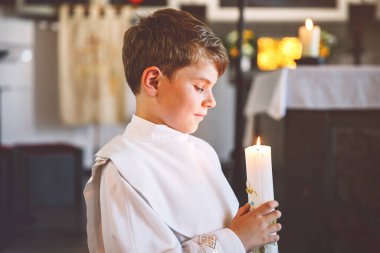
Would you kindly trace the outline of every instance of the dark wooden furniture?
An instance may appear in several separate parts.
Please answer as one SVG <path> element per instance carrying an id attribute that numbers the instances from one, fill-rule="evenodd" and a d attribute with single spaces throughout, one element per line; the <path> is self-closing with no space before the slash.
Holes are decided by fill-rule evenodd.
<path id="1" fill-rule="evenodd" d="M 74 146 L 63 144 L 41 144 L 39 145 L 18 145 L 13 148 L 14 155 L 15 177 L 16 181 L 15 188 L 14 209 L 17 214 L 22 215 L 33 213 L 33 210 L 38 210 L 52 208 L 57 208 L 71 206 L 80 209 L 82 196 L 82 151 Z"/>
<path id="2" fill-rule="evenodd" d="M 0 252 L 2 252 L 3 247 L 6 247 L 9 243 L 10 239 L 10 235 L 13 229 L 12 225 L 13 201 L 14 172 L 13 167 L 12 151 L 10 147 L 0 146 Z"/>
<path id="3" fill-rule="evenodd" d="M 46 237 L 53 240 L 48 243 L 50 251 L 55 248 L 62 248 L 64 243 L 82 240 L 85 236 L 85 216 L 81 209 L 82 197 L 82 151 L 74 146 L 65 144 L 44 144 L 32 145 L 28 144 L 0 148 L 0 253 L 9 248 L 14 249 L 38 248 L 42 245 L 46 245 Z"/>
<path id="4" fill-rule="evenodd" d="M 0 226 L 8 221 L 7 216 L 12 213 L 13 197 L 12 199 L 13 193 L 14 180 L 13 167 L 12 150 L 8 147 L 0 146 Z"/>
<path id="5" fill-rule="evenodd" d="M 256 115 L 254 134 L 262 136 L 266 144 L 272 147 L 273 172 L 275 192 L 275 198 L 279 200 L 283 217 L 280 221 L 283 225 L 279 247 L 281 253 L 305 252 L 310 253 L 318 253 L 322 252 L 337 253 L 378 252 L 380 247 L 380 110 L 336 110 L 322 111 L 288 110 L 285 117 L 281 121 L 276 121 L 264 114 Z"/>

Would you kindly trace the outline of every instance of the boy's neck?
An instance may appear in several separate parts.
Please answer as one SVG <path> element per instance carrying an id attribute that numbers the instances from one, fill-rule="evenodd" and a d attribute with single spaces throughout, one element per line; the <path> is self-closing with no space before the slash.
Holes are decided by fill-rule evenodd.
<path id="1" fill-rule="evenodd" d="M 143 119 L 153 123 L 156 124 L 165 124 L 160 118 L 155 115 L 155 106 L 150 103 L 149 102 L 147 98 L 138 97 L 137 95 L 136 100 L 136 108 L 135 115 Z"/>

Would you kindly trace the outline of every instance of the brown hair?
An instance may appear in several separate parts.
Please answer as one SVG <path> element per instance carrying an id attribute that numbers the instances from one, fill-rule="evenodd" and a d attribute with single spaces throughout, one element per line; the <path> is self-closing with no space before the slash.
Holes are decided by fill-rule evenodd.
<path id="1" fill-rule="evenodd" d="M 211 60 L 215 65 L 218 71 L 219 77 L 223 74 L 228 65 L 228 55 L 220 39 L 203 23 L 195 18 L 190 14 L 186 12 L 167 8 L 155 12 L 149 16 L 140 18 L 138 22 L 126 31 L 124 35 L 124 42 L 122 55 L 126 79 L 134 94 L 140 93 L 140 81 L 143 71 L 150 66 L 156 66 L 169 78 L 178 69 L 196 62 L 202 58 Z"/>

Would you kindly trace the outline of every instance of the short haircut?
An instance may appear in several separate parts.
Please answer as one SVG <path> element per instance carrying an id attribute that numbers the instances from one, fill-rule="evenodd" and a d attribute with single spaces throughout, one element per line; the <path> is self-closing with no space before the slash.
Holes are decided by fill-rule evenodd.
<path id="1" fill-rule="evenodd" d="M 176 70 L 194 63 L 201 59 L 209 60 L 214 63 L 220 77 L 224 72 L 228 65 L 228 56 L 226 50 L 221 41 L 211 30 L 210 28 L 187 12 L 168 8 L 159 10 L 148 16 L 144 17 L 140 17 L 139 21 L 125 32 L 124 37 L 122 56 L 126 79 L 134 94 L 140 93 L 140 82 L 143 71 L 148 67 L 153 66 L 157 67 L 170 79 Z"/>

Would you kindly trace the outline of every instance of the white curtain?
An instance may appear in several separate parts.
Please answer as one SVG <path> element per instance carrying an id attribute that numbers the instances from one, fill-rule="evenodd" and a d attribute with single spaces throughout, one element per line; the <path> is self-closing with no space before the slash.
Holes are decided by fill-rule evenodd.
<path id="1" fill-rule="evenodd" d="M 65 5 L 60 8 L 58 45 L 59 51 L 59 82 L 60 112 L 63 122 L 68 125 L 75 125 L 109 123 L 120 123 L 126 120 L 125 106 L 126 84 L 124 76 L 121 53 L 124 32 L 130 25 L 132 12 L 128 6 L 117 13 L 114 7 L 108 5 L 101 7 L 97 5 L 90 5 L 86 14 L 84 6 L 79 5 L 75 6 L 71 14 L 69 6 Z"/>

